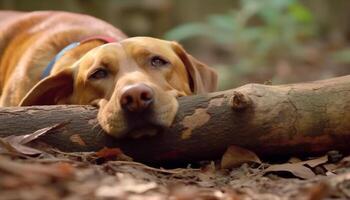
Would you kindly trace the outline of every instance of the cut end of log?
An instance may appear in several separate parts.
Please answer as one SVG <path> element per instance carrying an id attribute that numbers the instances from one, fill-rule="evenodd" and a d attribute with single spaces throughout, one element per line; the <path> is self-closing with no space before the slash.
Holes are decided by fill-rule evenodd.
<path id="1" fill-rule="evenodd" d="M 247 95 L 237 91 L 234 91 L 230 101 L 232 109 L 238 111 L 239 111 L 243 110 L 251 106 L 252 102 L 250 98 Z"/>

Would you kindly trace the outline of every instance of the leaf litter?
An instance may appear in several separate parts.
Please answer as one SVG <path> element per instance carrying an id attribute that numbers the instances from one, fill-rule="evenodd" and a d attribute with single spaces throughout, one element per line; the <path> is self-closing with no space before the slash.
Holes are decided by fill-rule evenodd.
<path id="1" fill-rule="evenodd" d="M 66 122 L 62 123 L 56 124 L 55 125 L 48 127 L 43 128 L 36 131 L 32 133 L 24 135 L 11 135 L 7 137 L 3 138 L 0 138 L 0 153 L 4 153 L 5 152 L 10 153 L 14 153 L 26 155 L 38 155 L 42 153 L 43 152 L 39 150 L 25 145 L 44 135 L 54 130 L 59 129 L 63 127 L 68 123 Z"/>
<path id="2" fill-rule="evenodd" d="M 193 200 L 216 200 L 285 199 L 303 199 L 307 200 L 330 199 L 350 199 L 350 156 L 342 157 L 334 151 L 322 157 L 302 160 L 298 158 L 293 158 L 284 163 L 276 163 L 272 164 L 264 162 L 252 151 L 236 146 L 230 146 L 220 161 L 203 162 L 200 168 L 187 167 L 174 169 L 155 168 L 134 161 L 117 148 L 104 148 L 96 152 L 63 152 L 48 146 L 31 146 L 29 150 L 25 148 L 27 144 L 46 134 L 58 128 L 62 128 L 65 124 L 58 124 L 51 127 L 45 128 L 22 137 L 16 136 L 8 138 L 0 138 L 0 196 L 2 200 L 13 199 L 61 199 L 65 200 L 78 199 L 88 200 L 93 199 L 152 199 Z M 323 169 L 325 173 L 318 173 L 319 169 Z"/>

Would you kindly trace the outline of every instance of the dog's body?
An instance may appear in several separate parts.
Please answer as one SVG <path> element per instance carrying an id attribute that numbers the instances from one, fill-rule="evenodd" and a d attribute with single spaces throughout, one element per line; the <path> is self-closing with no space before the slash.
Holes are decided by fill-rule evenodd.
<path id="1" fill-rule="evenodd" d="M 19 104 L 22 99 L 37 82 L 40 81 L 41 75 L 44 69 L 50 61 L 59 51 L 72 42 L 79 41 L 92 35 L 98 35 L 103 34 L 120 40 L 127 37 L 117 29 L 107 23 L 92 17 L 85 15 L 61 12 L 42 11 L 27 13 L 6 11 L 0 13 L 0 92 L 1 96 L 0 103 L 1 106 L 15 106 Z M 78 53 L 76 60 L 90 49 L 101 44 L 94 44 Z M 59 70 L 56 66 L 53 72 Z"/>
<path id="2" fill-rule="evenodd" d="M 163 126 L 169 126 L 175 116 L 177 109 L 176 97 L 212 91 L 216 88 L 216 74 L 210 69 L 190 56 L 177 43 L 145 37 L 127 38 L 122 32 L 105 22 L 89 16 L 62 12 L 43 11 L 43 12 L 22 13 L 18 12 L 0 12 L 0 106 L 71 104 L 95 105 L 99 107 L 98 121 L 106 132 L 116 137 L 121 137 L 130 129 L 148 124 Z M 99 39 L 85 39 L 97 35 L 112 38 L 118 42 L 108 43 Z M 66 51 L 56 59 L 57 54 L 68 45 L 84 40 Z M 48 65 L 55 58 L 48 76 L 42 77 Z"/>

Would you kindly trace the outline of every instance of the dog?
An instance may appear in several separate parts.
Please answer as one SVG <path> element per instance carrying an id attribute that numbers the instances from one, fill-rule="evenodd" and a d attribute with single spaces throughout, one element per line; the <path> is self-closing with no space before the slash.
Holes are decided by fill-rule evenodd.
<path id="1" fill-rule="evenodd" d="M 169 127 L 172 123 L 178 109 L 177 97 L 210 92 L 216 90 L 217 78 L 216 72 L 187 53 L 179 43 L 172 41 L 167 41 L 149 37 L 128 37 L 121 31 L 106 22 L 90 16 L 65 12 L 49 11 L 26 12 L 2 11 L 0 17 L 0 106 L 23 106 L 69 104 L 90 105 L 96 106 L 99 110 L 97 118 L 99 123 L 106 133 L 117 138 L 123 137 L 130 131 L 136 128 L 149 125 L 163 127 Z"/>

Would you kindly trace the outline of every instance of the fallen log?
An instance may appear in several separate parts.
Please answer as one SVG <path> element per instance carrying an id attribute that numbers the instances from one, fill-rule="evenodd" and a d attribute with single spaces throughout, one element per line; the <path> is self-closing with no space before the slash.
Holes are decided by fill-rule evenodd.
<path id="1" fill-rule="evenodd" d="M 344 76 L 315 82 L 275 86 L 256 84 L 249 84 L 235 89 L 203 95 L 183 97 L 179 99 L 180 106 L 178 114 L 172 127 L 165 129 L 157 136 L 138 139 L 125 139 L 117 140 L 105 135 L 97 124 L 96 117 L 97 110 L 89 106 L 51 106 L 17 107 L 0 108 L 0 137 L 15 135 L 27 134 L 44 127 L 63 122 L 70 121 L 62 130 L 43 136 L 41 140 L 64 151 L 93 151 L 98 150 L 105 146 L 112 147 L 119 147 L 128 155 L 139 161 L 149 163 L 157 163 L 190 162 L 202 160 L 219 159 L 229 145 L 236 145 L 250 149 L 261 156 L 312 155 L 326 152 L 332 150 L 349 151 L 350 133 L 350 76 Z"/>

